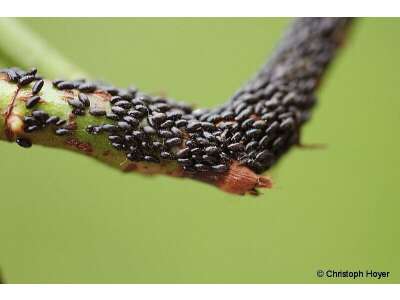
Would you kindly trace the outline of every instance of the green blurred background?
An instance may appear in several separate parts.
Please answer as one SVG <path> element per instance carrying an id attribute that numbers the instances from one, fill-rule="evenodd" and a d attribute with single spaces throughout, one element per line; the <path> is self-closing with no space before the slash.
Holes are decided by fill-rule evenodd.
<path id="1" fill-rule="evenodd" d="M 303 142 L 327 144 L 327 148 L 316 150 L 293 149 L 271 173 L 276 186 L 257 198 L 228 195 L 210 186 L 188 180 L 122 174 L 99 163 L 77 154 L 35 146 L 28 151 L 13 144 L 0 142 L 0 266 L 6 281 L 10 283 L 317 283 L 360 282 L 387 283 L 400 281 L 400 223 L 399 219 L 400 125 L 400 39 L 400 19 L 363 19 L 357 21 L 345 48 L 332 66 L 319 95 L 320 101 L 313 118 L 303 131 Z M 62 53 L 94 77 L 108 80 L 120 86 L 134 84 L 149 92 L 162 92 L 179 99 L 186 99 L 197 106 L 211 107 L 225 100 L 263 64 L 289 23 L 289 19 L 246 18 L 236 19 L 73 19 L 23 19 L 26 23 Z M 389 279 L 374 280 L 328 279 L 316 277 L 317 269 L 391 271 Z"/>

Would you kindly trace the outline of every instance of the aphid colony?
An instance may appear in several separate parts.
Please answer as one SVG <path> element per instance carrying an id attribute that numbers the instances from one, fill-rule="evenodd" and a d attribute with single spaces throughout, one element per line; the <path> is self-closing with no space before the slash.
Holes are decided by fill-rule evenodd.
<path id="1" fill-rule="evenodd" d="M 75 90 L 79 92 L 77 97 L 67 100 L 73 114 L 78 117 L 84 117 L 87 113 L 102 119 L 102 125 L 90 125 L 85 129 L 89 134 L 105 136 L 114 148 L 124 152 L 129 160 L 156 163 L 164 160 L 175 161 L 187 172 L 226 172 L 232 162 L 236 161 L 259 173 L 271 167 L 285 151 L 298 142 L 300 126 L 309 119 L 311 109 L 315 102 L 313 93 L 324 70 L 334 54 L 339 42 L 335 35 L 336 28 L 347 25 L 348 20 L 339 18 L 327 19 L 310 18 L 297 21 L 287 35 L 272 60 L 262 69 L 260 73 L 233 96 L 231 100 L 222 106 L 215 109 L 193 109 L 189 105 L 160 97 L 147 95 L 134 88 L 120 89 L 100 82 L 56 80 L 52 82 L 54 88 L 61 90 Z M 16 68 L 1 70 L 8 75 L 9 81 L 14 82 L 19 86 L 32 85 L 32 97 L 25 102 L 30 114 L 24 117 L 24 129 L 27 134 L 48 126 L 53 126 L 55 135 L 73 135 L 73 129 L 68 128 L 66 121 L 34 108 L 41 101 L 39 93 L 45 82 L 37 74 L 36 69 L 26 72 Z M 101 91 L 108 93 L 110 109 L 103 109 L 91 106 L 90 93 Z M 23 147 L 31 146 L 30 140 L 18 136 L 16 142 Z"/>

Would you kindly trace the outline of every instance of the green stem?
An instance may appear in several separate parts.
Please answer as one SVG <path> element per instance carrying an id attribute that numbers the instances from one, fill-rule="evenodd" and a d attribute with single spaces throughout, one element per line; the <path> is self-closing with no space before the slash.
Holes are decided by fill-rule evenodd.
<path id="1" fill-rule="evenodd" d="M 27 69 L 34 67 L 38 68 L 44 76 L 52 78 L 62 77 L 71 78 L 76 78 L 87 77 L 87 74 L 63 57 L 60 53 L 50 46 L 38 35 L 25 26 L 20 20 L 12 18 L 0 18 L 0 52 L 7 58 L 20 67 Z"/>

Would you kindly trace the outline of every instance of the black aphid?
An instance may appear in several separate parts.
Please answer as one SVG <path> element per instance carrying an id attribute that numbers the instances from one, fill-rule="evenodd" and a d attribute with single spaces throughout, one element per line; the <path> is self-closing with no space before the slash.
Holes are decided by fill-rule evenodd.
<path id="1" fill-rule="evenodd" d="M 57 126 L 61 126 L 65 124 L 66 122 L 66 120 L 62 119 L 61 119 L 54 124 Z"/>
<path id="2" fill-rule="evenodd" d="M 82 102 L 75 98 L 71 99 L 68 99 L 68 104 L 72 106 L 74 108 L 82 109 L 84 108 L 84 104 Z"/>
<path id="3" fill-rule="evenodd" d="M 44 81 L 43 80 L 40 80 L 36 81 L 32 88 L 32 94 L 36 95 L 37 94 L 40 92 L 44 84 Z"/>
<path id="4" fill-rule="evenodd" d="M 32 116 L 37 120 L 41 122 L 45 122 L 49 117 L 48 113 L 41 110 L 35 110 L 33 111 L 32 112 Z"/>
<path id="5" fill-rule="evenodd" d="M 18 145 L 24 148 L 28 148 L 32 146 L 32 142 L 28 139 L 23 137 L 17 137 L 16 142 Z"/>
<path id="6" fill-rule="evenodd" d="M 93 115 L 94 116 L 104 116 L 106 115 L 106 111 L 103 109 L 91 107 L 89 110 L 89 114 Z"/>
<path id="7" fill-rule="evenodd" d="M 93 93 L 97 88 L 95 84 L 89 83 L 83 83 L 79 85 L 78 88 L 79 91 L 85 93 Z"/>
<path id="8" fill-rule="evenodd" d="M 181 139 L 176 137 L 176 138 L 167 139 L 165 142 L 166 145 L 171 147 L 173 146 L 177 146 L 181 144 L 182 142 L 182 140 Z"/>
<path id="9" fill-rule="evenodd" d="M 111 109 L 113 113 L 117 114 L 118 115 L 122 115 L 126 114 L 126 110 L 123 108 L 119 106 L 113 106 Z"/>
<path id="10" fill-rule="evenodd" d="M 85 107 L 89 107 L 90 106 L 90 102 L 89 98 L 86 94 L 82 93 L 79 93 L 78 98 L 83 104 Z"/>
<path id="11" fill-rule="evenodd" d="M 17 81 L 21 78 L 20 77 L 16 71 L 11 69 L 7 69 L 6 74 L 7 74 L 10 81 L 13 82 L 19 82 Z"/>
<path id="12" fill-rule="evenodd" d="M 22 77 L 18 80 L 18 85 L 21 87 L 25 86 L 29 84 L 35 80 L 35 76 L 33 75 L 26 75 Z"/>
<path id="13" fill-rule="evenodd" d="M 34 96 L 33 96 L 26 101 L 26 108 L 30 109 L 34 107 L 35 105 L 39 103 L 40 99 L 40 96 L 36 96 L 38 95 Z"/>
<path id="14" fill-rule="evenodd" d="M 51 116 L 46 120 L 46 124 L 51 125 L 49 124 L 53 124 L 55 125 L 59 122 L 60 118 L 57 116 Z"/>
<path id="15" fill-rule="evenodd" d="M 55 134 L 60 136 L 67 135 L 70 131 L 68 129 L 64 128 L 59 128 L 55 130 Z"/>
<path id="16" fill-rule="evenodd" d="M 24 130 L 26 133 L 30 133 L 35 131 L 39 129 L 39 126 L 37 125 L 29 125 L 31 126 L 26 126 L 25 125 Z"/>

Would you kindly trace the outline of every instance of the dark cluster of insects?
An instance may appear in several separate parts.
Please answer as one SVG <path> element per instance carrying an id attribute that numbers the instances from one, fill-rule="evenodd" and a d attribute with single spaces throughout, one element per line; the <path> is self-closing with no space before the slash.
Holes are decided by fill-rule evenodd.
<path id="1" fill-rule="evenodd" d="M 193 109 L 186 104 L 156 96 L 152 96 L 139 92 L 136 88 L 120 89 L 104 83 L 81 80 L 70 81 L 58 80 L 53 81 L 53 86 L 60 90 L 79 90 L 78 97 L 67 100 L 74 115 L 83 116 L 87 113 L 105 120 L 102 125 L 89 125 L 85 130 L 91 135 L 105 134 L 113 147 L 125 153 L 128 160 L 158 163 L 162 161 L 176 161 L 186 172 L 226 172 L 233 160 L 259 173 L 269 168 L 293 145 L 299 143 L 299 132 L 301 125 L 309 119 L 311 109 L 315 103 L 314 91 L 322 74 L 332 57 L 338 45 L 338 41 L 334 37 L 336 28 L 346 25 L 347 19 L 334 18 L 330 19 L 307 18 L 296 21 L 273 58 L 264 68 L 225 104 L 215 109 Z M 13 68 L 6 70 L 10 80 L 21 86 L 32 84 L 32 96 L 26 103 L 27 108 L 33 109 L 40 100 L 39 92 L 43 85 L 43 80 L 36 76 L 36 69 L 26 72 Z M 31 115 L 25 117 L 25 131 L 31 132 L 47 126 L 54 126 L 56 135 L 68 134 L 69 130 L 63 127 L 65 121 L 48 115 L 41 110 L 33 110 Z M 110 97 L 110 106 L 106 109 L 92 108 L 88 95 L 98 90 L 107 92 Z M 30 145 L 25 138 L 16 142 L 25 147 Z"/>
<path id="2" fill-rule="evenodd" d="M 31 110 L 30 114 L 24 116 L 24 132 L 29 133 L 43 129 L 49 126 L 54 127 L 54 133 L 57 135 L 64 135 L 68 133 L 69 129 L 61 127 L 68 122 L 56 116 L 51 116 L 46 112 L 42 110 L 34 109 L 41 100 L 39 94 L 44 85 L 44 81 L 42 77 L 37 74 L 37 69 L 33 68 L 28 71 L 24 71 L 16 67 L 12 68 L 0 70 L 8 75 L 9 81 L 17 84 L 19 89 L 31 84 L 31 97 L 28 98 L 25 103 L 26 108 Z M 25 137 L 17 137 L 15 142 L 19 145 L 26 148 L 32 145 L 31 141 Z"/>

